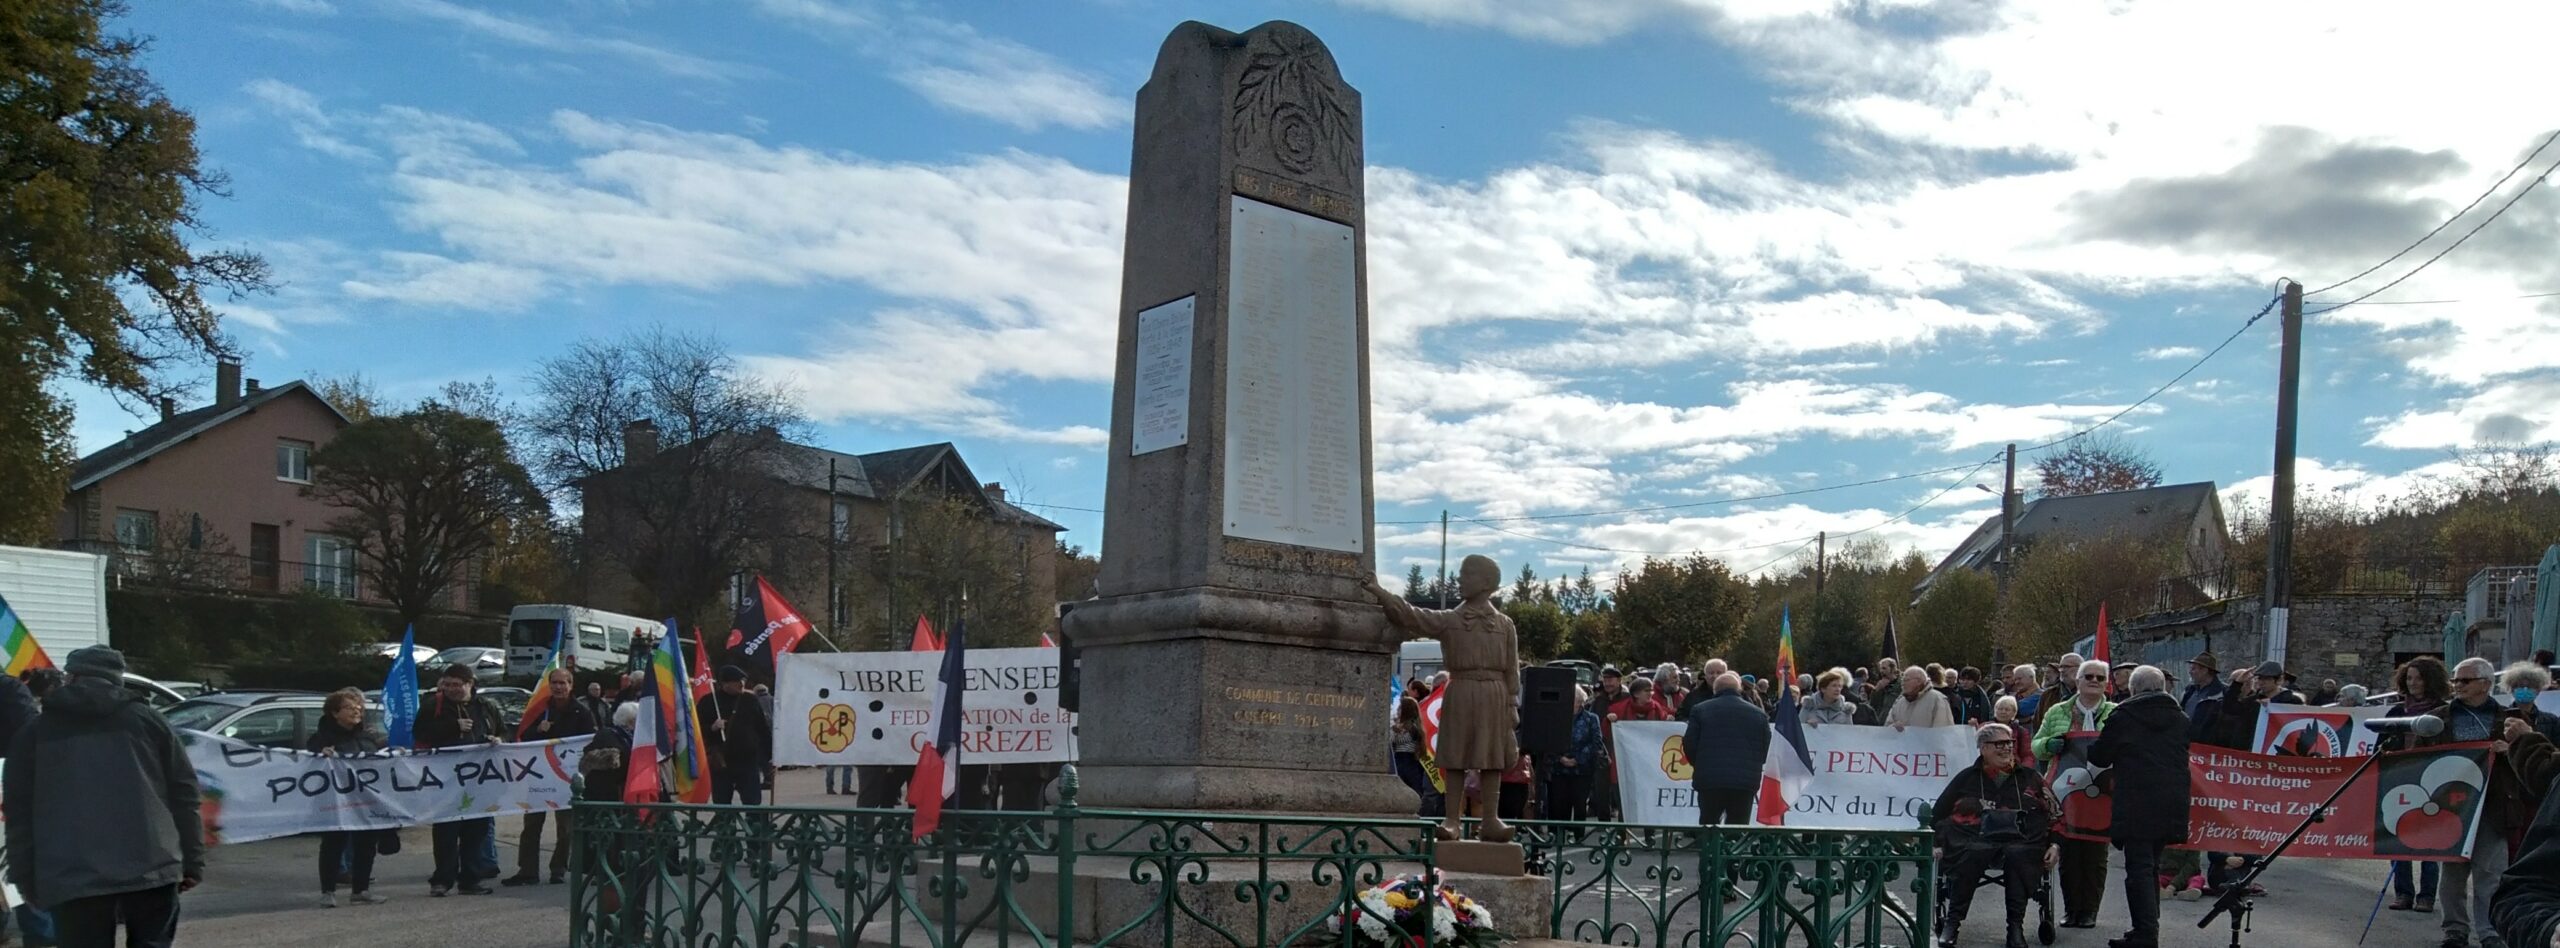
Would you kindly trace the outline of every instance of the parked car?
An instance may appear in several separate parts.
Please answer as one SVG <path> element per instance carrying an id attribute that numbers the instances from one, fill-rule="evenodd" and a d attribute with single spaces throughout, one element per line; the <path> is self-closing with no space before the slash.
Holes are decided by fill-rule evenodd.
<path id="1" fill-rule="evenodd" d="M 178 681 L 162 681 L 158 683 L 182 699 L 190 699 L 217 691 L 203 682 Z"/>
<path id="2" fill-rule="evenodd" d="M 146 677 L 128 672 L 123 675 L 123 683 L 126 690 L 141 697 L 155 709 L 165 711 L 184 701 L 186 697 L 169 687 Z"/>
<path id="3" fill-rule="evenodd" d="M 302 750 L 321 719 L 326 695 L 315 692 L 283 691 L 243 691 L 216 693 L 184 701 L 164 711 L 164 716 L 173 727 L 202 731 L 261 747 Z M 366 726 L 381 729 L 381 708 L 378 702 L 367 703 Z"/>
<path id="4" fill-rule="evenodd" d="M 508 686 L 479 687 L 476 693 L 494 704 L 500 714 L 504 737 L 511 738 L 533 696 L 533 692 L 524 688 Z"/>
<path id="5" fill-rule="evenodd" d="M 499 648 L 472 646 L 463 646 L 445 649 L 420 666 L 422 670 L 439 674 L 446 667 L 459 664 L 472 668 L 475 680 L 485 685 L 502 680 L 506 669 L 506 651 Z"/>
<path id="6" fill-rule="evenodd" d="M 396 661 L 402 647 L 401 642 L 378 642 L 355 646 L 349 650 L 349 654 L 374 657 Z M 422 645 L 411 645 L 410 651 L 414 661 L 423 667 L 433 660 L 439 651 L 433 647 Z"/>

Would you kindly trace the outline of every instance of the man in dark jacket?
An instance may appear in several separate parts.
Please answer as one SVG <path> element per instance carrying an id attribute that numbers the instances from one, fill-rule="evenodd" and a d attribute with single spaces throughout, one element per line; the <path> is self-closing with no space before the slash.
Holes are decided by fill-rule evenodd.
<path id="1" fill-rule="evenodd" d="M 2550 784 L 2533 785 L 2524 775 L 2524 768 L 2510 765 L 2511 738 L 2533 733 L 2523 719 L 2511 718 L 2490 694 L 2498 674 L 2493 662 L 2476 657 L 2462 660 L 2452 671 L 2452 698 L 2431 714 L 2446 723 L 2439 735 L 2419 738 L 2418 747 L 2489 741 L 2501 760 L 2490 769 L 2469 860 L 2443 862 L 2439 905 L 2444 948 L 2467 948 L 2476 930 L 2489 926 L 2493 891 L 2509 865 L 2508 831 L 2537 809 Z"/>
<path id="2" fill-rule="evenodd" d="M 2225 687 L 2221 680 L 2217 659 L 2209 650 L 2199 654 L 2188 663 L 2190 682 L 2180 699 L 2181 710 L 2189 719 L 2191 726 L 2210 726 L 2202 715 L 2207 701 L 2217 701 L 2224 695 Z"/>
<path id="3" fill-rule="evenodd" d="M 1727 671 L 1713 681 L 1714 698 L 1691 705 L 1683 738 L 1683 752 L 1692 769 L 1692 784 L 1699 799 L 1699 825 L 1749 825 L 1771 737 L 1769 716 L 1741 694 L 1740 676 Z"/>
<path id="4" fill-rule="evenodd" d="M 15 677 L 0 674 L 0 748 L 6 748 L 21 729 L 33 722 L 39 712 L 34 694 L 26 683 Z"/>
<path id="5" fill-rule="evenodd" d="M 473 671 L 468 665 L 448 665 L 439 676 L 435 694 L 422 702 L 414 728 L 414 742 L 418 749 L 440 749 L 498 742 L 502 737 L 499 712 L 487 699 L 476 696 Z M 483 877 L 464 863 L 482 850 L 495 826 L 492 818 L 475 818 L 436 823 L 431 830 L 435 867 L 430 880 L 430 896 L 443 897 L 458 885 L 464 895 L 482 895 L 493 891 L 480 884 Z"/>
<path id="6" fill-rule="evenodd" d="M 1991 723 L 1977 731 L 1978 760 L 1952 776 L 1932 809 L 1931 821 L 1942 856 L 1942 879 L 1949 887 L 1950 902 L 1940 944 L 1957 944 L 1959 930 L 1985 874 L 1995 867 L 2004 871 L 2006 948 L 2027 948 L 2023 924 L 2031 893 L 2044 874 L 2058 862 L 2059 850 L 2053 845 L 2049 831 L 2060 809 L 2040 774 L 2018 762 L 2020 735 L 2006 725 Z"/>
<path id="7" fill-rule="evenodd" d="M 715 691 L 697 702 L 696 723 L 702 729 L 705 747 L 712 763 L 712 803 L 761 805 L 765 772 L 771 760 L 771 727 L 760 702 L 746 690 L 746 672 L 734 665 L 725 665 L 718 670 Z"/>
<path id="8" fill-rule="evenodd" d="M 1981 670 L 1967 665 L 1959 671 L 1958 686 L 1951 692 L 1955 703 L 1951 709 L 1957 723 L 1977 725 L 1991 721 L 1993 712 L 1993 698 L 1984 690 Z"/>
<path id="9" fill-rule="evenodd" d="M 2191 789 L 2190 782 L 2188 723 L 2176 700 L 2167 695 L 2167 677 L 2156 667 L 2140 666 L 2127 677 L 2128 700 L 2116 707 L 2090 751 L 2091 764 L 2113 768 L 2112 816 L 2108 832 L 2110 840 L 2123 852 L 2126 876 L 2124 886 L 2131 927 L 2122 937 L 2108 941 L 2108 948 L 2158 948 L 2159 866 L 2164 847 L 2187 840 Z"/>
<path id="10" fill-rule="evenodd" d="M 545 692 L 527 706 L 516 737 L 518 741 L 549 741 L 595 734 L 597 725 L 585 704 L 574 693 L 574 674 L 566 668 L 554 668 L 546 676 Z M 502 882 L 508 886 L 532 885 L 540 881 L 541 838 L 547 821 L 553 828 L 553 850 L 549 865 L 552 885 L 566 883 L 572 813 L 565 809 L 554 813 L 534 809 L 524 815 L 519 836 L 518 872 Z"/>
<path id="11" fill-rule="evenodd" d="M 130 946 L 167 946 L 173 942 L 180 895 L 204 879 L 205 849 L 195 772 L 184 745 L 162 717 L 122 687 L 125 659 L 112 647 L 92 646 L 72 652 L 64 664 L 72 679 L 48 698 L 48 711 L 21 729 L 10 745 L 1 809 L 5 810 L 8 879 L 32 905 L 51 910 L 62 945 L 113 945 L 120 919 Z"/>
<path id="12" fill-rule="evenodd" d="M 2560 794 L 2546 794 L 2537 816 L 2525 837 L 2519 857 L 2507 868 L 2493 901 L 2492 914 L 2497 930 L 2513 948 L 2542 948 L 2560 945 Z"/>

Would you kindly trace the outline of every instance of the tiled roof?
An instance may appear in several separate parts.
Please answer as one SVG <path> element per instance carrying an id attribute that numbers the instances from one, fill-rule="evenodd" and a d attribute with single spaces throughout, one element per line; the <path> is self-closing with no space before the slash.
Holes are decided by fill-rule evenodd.
<path id="1" fill-rule="evenodd" d="M 231 405 L 211 405 L 178 413 L 80 459 L 74 466 L 70 490 L 82 490 L 123 469 L 262 406 L 293 393 L 303 392 L 329 409 L 343 425 L 350 421 L 302 382 L 296 381 L 248 394 Z"/>

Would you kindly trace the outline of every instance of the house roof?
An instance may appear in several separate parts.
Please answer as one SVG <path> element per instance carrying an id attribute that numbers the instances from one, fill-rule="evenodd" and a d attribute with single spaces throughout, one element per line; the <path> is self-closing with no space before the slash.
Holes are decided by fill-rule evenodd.
<path id="1" fill-rule="evenodd" d="M 2076 539 L 2108 536 L 2149 537 L 2171 530 L 2182 530 L 2209 508 L 2218 526 L 2221 521 L 2218 488 L 2210 481 L 2063 497 L 2043 497 L 2026 503 L 2013 527 L 2016 543 L 2027 547 L 2044 538 L 2057 537 Z M 1955 569 L 1988 569 L 1993 563 L 1999 541 L 1999 516 L 1990 516 L 1915 586 L 1914 595 L 1924 593 L 1938 578 Z"/>
<path id="2" fill-rule="evenodd" d="M 175 414 L 80 459 L 74 467 L 69 490 L 83 490 L 120 471 L 263 406 L 298 392 L 321 404 L 343 425 L 352 421 L 299 380 L 245 394 L 241 400 L 229 405 L 210 405 Z"/>
<path id="3" fill-rule="evenodd" d="M 952 443 L 943 442 L 855 455 L 807 445 L 785 442 L 791 450 L 785 454 L 785 478 L 795 484 L 819 490 L 827 490 L 827 469 L 830 458 L 836 463 L 837 493 L 874 499 L 889 498 L 928 476 L 940 464 L 947 463 L 957 468 L 955 480 L 975 490 L 998 519 L 1059 533 L 1067 528 L 1009 502 L 986 494 L 982 485 L 969 470 Z"/>

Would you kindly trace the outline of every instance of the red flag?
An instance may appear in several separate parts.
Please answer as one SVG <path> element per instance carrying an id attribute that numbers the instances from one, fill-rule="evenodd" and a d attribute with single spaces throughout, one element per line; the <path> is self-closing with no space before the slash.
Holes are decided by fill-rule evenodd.
<path id="1" fill-rule="evenodd" d="M 756 592 L 736 613 L 728 646 L 730 660 L 746 670 L 752 680 L 775 681 L 777 670 L 776 654 L 794 651 L 812 628 L 800 613 L 784 600 L 768 581 L 759 576 L 756 582 Z"/>
<path id="2" fill-rule="evenodd" d="M 960 742 L 965 687 L 965 622 L 956 625 L 942 659 L 939 675 L 933 687 L 928 732 L 934 735 L 931 742 L 919 748 L 919 758 L 908 788 L 908 801 L 914 809 L 913 839 L 920 839 L 937 829 L 943 803 L 956 792 L 962 753 Z"/>
<path id="3" fill-rule="evenodd" d="M 692 699 L 696 701 L 713 693 L 715 689 L 714 671 L 708 660 L 699 630 L 697 628 L 694 644 L 694 664 L 689 676 L 689 693 Z"/>
<path id="4" fill-rule="evenodd" d="M 945 647 L 942 639 L 932 627 L 927 617 L 920 615 L 911 640 L 910 651 L 943 651 Z"/>
<path id="5" fill-rule="evenodd" d="M 2093 660 L 2112 665 L 2110 657 L 2108 625 L 2106 605 L 2103 600 L 2099 608 L 2094 648 L 2092 656 Z"/>
<path id="6" fill-rule="evenodd" d="M 1056 648 L 1058 645 L 1050 633 L 1043 632 L 1040 638 L 1039 646 L 1046 648 Z"/>

